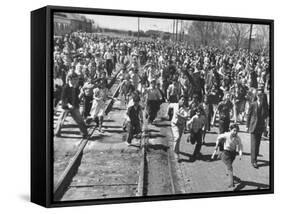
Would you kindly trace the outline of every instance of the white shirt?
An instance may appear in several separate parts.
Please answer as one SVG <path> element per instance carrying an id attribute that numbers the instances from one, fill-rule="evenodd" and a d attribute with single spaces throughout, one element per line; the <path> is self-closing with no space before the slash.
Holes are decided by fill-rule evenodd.
<path id="1" fill-rule="evenodd" d="M 188 111 L 186 107 L 180 107 L 179 109 L 179 104 L 177 104 L 173 106 L 173 113 L 174 111 L 173 117 L 171 122 L 173 123 L 171 124 L 178 125 L 184 125 L 187 119 L 188 115 Z"/>
<path id="2" fill-rule="evenodd" d="M 232 151 L 236 151 L 236 148 L 238 148 L 239 154 L 243 154 L 242 153 L 243 148 L 242 143 L 240 138 L 237 134 L 236 137 L 234 137 L 231 135 L 231 132 L 225 132 L 227 133 L 220 134 L 218 137 L 216 144 L 217 147 L 220 141 L 220 140 L 225 139 L 224 148 L 224 150 Z"/>

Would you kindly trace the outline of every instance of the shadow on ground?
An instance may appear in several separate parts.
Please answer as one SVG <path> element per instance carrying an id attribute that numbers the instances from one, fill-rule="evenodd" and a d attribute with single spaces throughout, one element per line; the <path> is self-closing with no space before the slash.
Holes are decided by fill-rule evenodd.
<path id="1" fill-rule="evenodd" d="M 250 186 L 253 187 L 258 190 L 261 189 L 269 189 L 269 185 L 255 182 L 249 181 L 244 181 L 239 178 L 236 176 L 234 176 L 234 182 L 238 184 L 235 188 L 234 191 L 238 191 L 243 190 L 246 186 Z"/>

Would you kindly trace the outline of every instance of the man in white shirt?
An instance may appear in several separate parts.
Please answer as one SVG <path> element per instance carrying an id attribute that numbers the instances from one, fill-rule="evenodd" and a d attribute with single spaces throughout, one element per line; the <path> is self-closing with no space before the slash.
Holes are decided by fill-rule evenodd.
<path id="1" fill-rule="evenodd" d="M 174 141 L 174 151 L 178 160 L 179 156 L 179 152 L 181 137 L 183 133 L 188 116 L 188 111 L 186 107 L 184 96 L 181 96 L 177 105 L 174 106 L 173 112 L 173 116 L 171 122 L 171 127 L 173 135 Z"/>
<path id="2" fill-rule="evenodd" d="M 232 124 L 230 127 L 230 132 L 226 132 L 218 136 L 215 149 L 211 159 L 214 159 L 216 152 L 221 144 L 223 143 L 223 147 L 224 149 L 222 153 L 221 158 L 227 169 L 227 174 L 229 177 L 229 188 L 233 188 L 234 187 L 233 176 L 233 168 L 232 164 L 235 159 L 236 155 L 236 150 L 238 150 L 240 158 L 240 161 L 243 153 L 243 148 L 241 140 L 239 136 L 238 137 L 239 127 L 237 124 Z"/>

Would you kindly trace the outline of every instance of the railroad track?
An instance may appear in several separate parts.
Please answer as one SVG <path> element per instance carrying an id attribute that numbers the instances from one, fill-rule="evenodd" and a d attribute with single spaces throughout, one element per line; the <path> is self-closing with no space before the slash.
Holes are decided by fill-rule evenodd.
<path id="1" fill-rule="evenodd" d="M 142 152 L 141 166 L 139 178 L 138 189 L 137 196 L 142 196 L 165 195 L 169 195 L 179 193 L 177 185 L 175 181 L 175 173 L 173 165 L 174 160 L 170 143 L 172 143 L 167 138 L 160 143 L 154 144 L 152 141 L 152 133 L 153 129 L 146 124 L 144 129 L 144 133 L 142 137 L 142 147 L 141 154 Z M 169 123 L 168 121 L 163 123 Z"/>
<path id="2" fill-rule="evenodd" d="M 95 132 L 95 127 L 90 129 L 90 133 L 88 138 L 81 141 L 76 152 L 69 162 L 64 171 L 54 186 L 54 201 L 67 200 L 79 200 L 109 198 L 136 197 L 142 197 L 154 195 L 169 195 L 178 193 L 175 186 L 173 167 L 172 164 L 173 159 L 170 147 L 170 140 L 163 141 L 158 145 L 151 145 L 151 126 L 149 129 L 145 119 L 145 121 L 141 138 L 137 147 L 129 146 L 124 145 L 123 149 L 115 151 L 117 149 L 103 149 L 98 152 L 98 147 L 88 145 L 89 138 Z M 109 126 L 116 126 L 113 121 L 119 120 L 123 117 L 124 111 L 117 104 L 117 109 L 118 115 L 109 122 Z M 112 100 L 106 107 L 107 114 L 114 107 Z M 111 87 L 115 87 L 114 97 L 118 96 L 120 87 L 116 87 L 116 83 Z M 107 141 L 114 140 L 114 133 L 111 140 L 110 137 L 103 140 L 102 144 L 111 143 Z M 114 146 L 120 142 L 115 139 Z M 90 143 L 95 143 L 95 140 Z"/>
<path id="3" fill-rule="evenodd" d="M 83 154 L 83 151 L 87 144 L 89 140 L 89 139 L 93 134 L 96 129 L 96 126 L 94 126 L 88 129 L 88 133 L 89 133 L 87 137 L 83 139 L 81 139 L 78 145 L 78 148 L 74 155 L 70 160 L 65 169 L 59 178 L 55 184 L 54 182 L 54 200 L 57 201 L 61 199 L 68 187 L 74 175 L 75 175 L 80 164 L 81 159 Z M 114 90 L 113 94 L 113 98 L 117 97 L 119 93 L 120 87 L 119 83 L 116 78 L 118 74 L 118 71 L 117 73 L 113 78 L 109 84 L 109 88 L 110 88 Z M 114 101 L 112 98 L 107 104 L 105 108 L 105 112 L 107 115 L 111 108 Z"/>

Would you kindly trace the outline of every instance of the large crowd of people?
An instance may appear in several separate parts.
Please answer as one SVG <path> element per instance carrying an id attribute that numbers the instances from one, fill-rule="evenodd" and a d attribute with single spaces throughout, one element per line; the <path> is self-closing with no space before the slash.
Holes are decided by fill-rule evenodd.
<path id="1" fill-rule="evenodd" d="M 121 84 L 120 89 L 120 98 L 127 110 L 123 124 L 124 131 L 128 132 L 127 144 L 131 144 L 133 137 L 141 133 L 144 120 L 153 125 L 157 123 L 156 118 L 170 120 L 174 141 L 174 152 L 178 157 L 182 134 L 189 132 L 189 143 L 196 144 L 192 158 L 193 162 L 200 157 L 201 146 L 205 143 L 205 137 L 214 125 L 218 124 L 219 130 L 219 135 L 215 151 L 220 151 L 222 160 L 226 165 L 230 175 L 230 186 L 233 185 L 232 163 L 235 157 L 236 147 L 239 147 L 240 155 L 242 155 L 242 141 L 238 136 L 239 126 L 246 125 L 251 136 L 251 158 L 253 167 L 257 168 L 257 156 L 262 135 L 267 138 L 269 134 L 269 99 L 270 85 L 269 54 L 263 51 L 233 50 L 229 48 L 203 47 L 192 47 L 185 43 L 157 40 L 145 41 L 129 38 L 115 38 L 92 33 L 87 33 L 78 31 L 62 36 L 54 36 L 54 66 L 53 70 L 54 82 L 54 106 L 55 112 L 60 102 L 62 109 L 55 130 L 55 135 L 60 137 L 60 131 L 66 116 L 70 114 L 78 125 L 84 138 L 88 135 L 86 127 L 88 123 L 95 122 L 99 131 L 103 132 L 104 105 L 109 97 L 108 84 L 113 75 L 116 75 Z"/>

